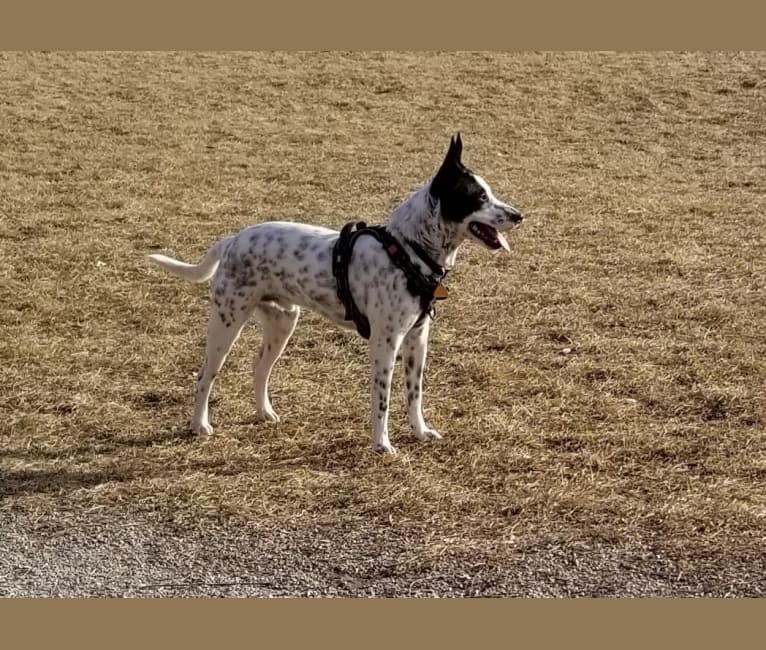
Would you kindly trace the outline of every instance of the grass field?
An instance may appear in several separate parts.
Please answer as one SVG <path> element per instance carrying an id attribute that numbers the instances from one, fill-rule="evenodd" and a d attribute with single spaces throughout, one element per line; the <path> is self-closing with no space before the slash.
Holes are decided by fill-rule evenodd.
<path id="1" fill-rule="evenodd" d="M 766 535 L 766 224 L 766 54 L 236 54 L 0 54 L 0 341 L 4 386 L 0 394 L 0 510 L 65 521 L 70 517 L 140 518 L 173 526 L 254 521 L 273 527 L 314 525 L 423 531 L 419 558 L 480 551 L 501 558 L 540 545 L 574 548 L 639 544 L 682 558 L 691 571 L 712 571 L 761 557 Z M 382 223 L 391 209 L 435 172 L 453 132 L 463 132 L 465 162 L 488 180 L 497 194 L 528 214 L 523 227 L 511 234 L 511 256 L 465 244 L 432 333 L 425 393 L 425 415 L 446 438 L 436 446 L 418 443 L 407 434 L 401 374 L 395 382 L 390 431 L 399 456 L 380 458 L 369 447 L 367 354 L 364 340 L 306 313 L 272 380 L 272 401 L 283 422 L 271 425 L 253 423 L 249 361 L 259 342 L 257 327 L 246 331 L 227 362 L 213 395 L 213 438 L 187 436 L 195 374 L 201 360 L 209 287 L 183 283 L 147 263 L 146 254 L 158 250 L 195 262 L 214 239 L 255 222 L 286 219 L 339 227 L 353 218 Z"/>

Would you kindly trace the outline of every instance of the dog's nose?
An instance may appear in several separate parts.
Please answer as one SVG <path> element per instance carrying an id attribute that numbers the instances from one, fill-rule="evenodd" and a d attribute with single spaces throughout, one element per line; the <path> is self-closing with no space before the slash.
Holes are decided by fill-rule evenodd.
<path id="1" fill-rule="evenodd" d="M 517 210 L 513 209 L 509 209 L 507 212 L 510 221 L 517 224 L 523 221 L 524 217 L 523 213 Z"/>

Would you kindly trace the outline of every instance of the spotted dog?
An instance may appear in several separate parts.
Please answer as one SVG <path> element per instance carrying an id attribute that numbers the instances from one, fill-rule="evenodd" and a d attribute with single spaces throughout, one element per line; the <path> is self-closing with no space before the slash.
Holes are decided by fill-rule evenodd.
<path id="1" fill-rule="evenodd" d="M 442 437 L 426 423 L 422 410 L 422 379 L 426 357 L 432 298 L 423 291 L 445 291 L 440 281 L 454 265 L 458 249 L 466 239 L 472 239 L 491 249 L 510 248 L 502 232 L 522 222 L 522 213 L 494 196 L 487 182 L 461 162 L 462 142 L 459 134 L 452 139 L 444 160 L 433 179 L 394 209 L 385 225 L 376 230 L 348 225 L 343 232 L 301 223 L 269 222 L 254 225 L 215 243 L 196 266 L 157 254 L 149 255 L 154 262 L 188 281 L 201 282 L 213 278 L 204 363 L 199 371 L 191 429 L 196 433 L 212 433 L 207 407 L 214 380 L 248 319 L 254 315 L 262 327 L 263 343 L 253 362 L 256 413 L 259 420 L 278 421 L 268 395 L 268 381 L 273 368 L 292 335 L 302 308 L 315 310 L 340 326 L 360 328 L 360 322 L 367 322 L 371 370 L 372 444 L 377 452 L 396 454 L 388 434 L 388 411 L 393 368 L 400 353 L 405 371 L 408 418 L 413 435 L 423 441 Z"/>

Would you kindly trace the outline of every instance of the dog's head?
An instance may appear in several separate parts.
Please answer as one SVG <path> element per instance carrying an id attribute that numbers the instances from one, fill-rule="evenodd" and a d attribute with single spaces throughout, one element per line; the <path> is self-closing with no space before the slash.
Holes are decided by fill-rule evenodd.
<path id="1" fill-rule="evenodd" d="M 523 218 L 522 212 L 496 198 L 486 181 L 463 165 L 461 160 L 462 148 L 461 137 L 459 133 L 451 139 L 449 149 L 441 166 L 430 184 L 429 192 L 433 200 L 437 202 L 440 216 L 445 221 L 457 227 L 463 237 L 469 237 L 479 242 L 489 249 L 510 248 L 502 232 L 519 224 Z"/>

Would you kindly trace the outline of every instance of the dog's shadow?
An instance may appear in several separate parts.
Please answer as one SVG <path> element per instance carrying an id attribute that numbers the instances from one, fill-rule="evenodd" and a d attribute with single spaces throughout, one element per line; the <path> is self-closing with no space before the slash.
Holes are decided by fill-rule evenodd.
<path id="1" fill-rule="evenodd" d="M 126 468 L 119 467 L 111 469 L 102 469 L 91 471 L 61 469 L 53 470 L 18 470 L 4 471 L 0 477 L 0 501 L 25 494 L 57 493 L 92 487 L 105 483 L 117 481 L 122 482 L 136 478 L 137 474 Z"/>
<path id="2" fill-rule="evenodd" d="M 90 469 L 72 469 L 65 467 L 53 469 L 25 468 L 0 471 L 0 502 L 23 495 L 40 494 L 52 494 L 94 487 L 109 482 L 126 482 L 146 476 L 149 472 L 139 470 L 126 459 L 120 457 L 119 453 L 127 448 L 147 448 L 157 445 L 180 444 L 192 444 L 196 437 L 186 428 L 182 427 L 136 438 L 109 432 L 100 432 L 86 443 L 60 450 L 28 448 L 11 450 L 0 450 L 0 457 L 34 463 L 69 460 L 74 465 L 84 466 L 95 456 L 103 458 L 109 466 Z M 169 473 L 160 469 L 154 476 Z"/>
<path id="3" fill-rule="evenodd" d="M 191 432 L 187 425 L 136 435 L 106 431 L 100 432 L 87 442 L 65 450 L 27 449 L 0 452 L 0 456 L 35 463 L 67 460 L 77 468 L 24 468 L 0 472 L 0 503 L 20 496 L 38 494 L 57 495 L 110 483 L 125 483 L 144 478 L 176 477 L 181 471 L 177 465 L 144 457 L 145 463 L 133 463 L 134 452 L 175 447 L 183 461 L 183 471 L 201 471 L 214 476 L 234 476 L 254 471 L 298 468 L 320 472 L 358 472 L 390 459 L 372 451 L 367 436 L 337 436 L 304 441 L 299 448 L 274 444 L 270 446 L 270 453 L 249 461 L 240 459 L 233 463 L 218 454 L 200 458 L 196 449 L 205 439 Z M 244 420 L 237 424 L 245 426 L 231 437 L 243 442 L 264 441 L 281 435 L 269 424 L 256 425 Z M 416 452 L 422 443 L 402 439 L 398 444 L 401 452 Z M 93 462 L 94 454 L 102 459 L 102 465 L 89 470 L 86 465 Z"/>

